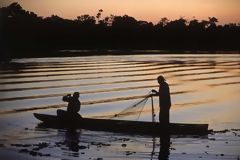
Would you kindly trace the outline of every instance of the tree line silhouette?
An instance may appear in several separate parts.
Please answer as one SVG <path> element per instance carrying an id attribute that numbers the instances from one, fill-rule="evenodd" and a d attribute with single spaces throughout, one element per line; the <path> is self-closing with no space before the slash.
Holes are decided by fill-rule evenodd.
<path id="1" fill-rule="evenodd" d="M 49 56 L 49 53 L 42 51 L 51 51 L 72 49 L 81 50 L 167 50 L 239 50 L 240 48 L 239 42 L 240 34 L 240 24 L 233 23 L 222 25 L 217 25 L 218 19 L 210 16 L 208 20 L 196 20 L 198 19 L 187 20 L 182 17 L 175 20 L 170 20 L 165 17 L 160 19 L 159 23 L 155 24 L 145 21 L 137 20 L 133 17 L 127 15 L 121 16 L 110 15 L 106 17 L 102 17 L 103 10 L 101 8 L 96 16 L 86 15 L 77 16 L 76 19 L 72 20 L 62 18 L 56 15 L 44 18 L 39 16 L 35 13 L 24 10 L 18 3 L 13 3 L 8 6 L 0 8 L 0 16 L 2 25 L 0 25 L 1 35 L 0 41 L 2 45 L 1 49 L 3 53 L 9 54 L 13 57 L 32 56 Z"/>

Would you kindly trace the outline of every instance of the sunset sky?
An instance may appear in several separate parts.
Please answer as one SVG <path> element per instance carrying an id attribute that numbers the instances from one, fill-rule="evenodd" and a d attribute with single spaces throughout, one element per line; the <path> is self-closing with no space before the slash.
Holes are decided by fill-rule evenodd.
<path id="1" fill-rule="evenodd" d="M 228 23 L 232 22 L 236 23 L 240 23 L 240 0 L 1 0 L 1 6 L 6 6 L 13 2 L 18 2 L 24 9 L 35 12 L 40 16 L 46 17 L 54 14 L 64 18 L 73 19 L 80 15 L 85 14 L 96 15 L 99 9 L 103 9 L 103 16 L 109 16 L 110 14 L 117 15 L 122 15 L 126 14 L 134 17 L 139 20 L 143 20 L 150 21 L 156 23 L 163 17 L 166 17 L 172 20 L 177 19 L 180 17 L 183 17 L 187 19 L 191 19 L 194 17 L 201 20 L 206 19 L 213 16 L 218 18 L 220 24 Z"/>

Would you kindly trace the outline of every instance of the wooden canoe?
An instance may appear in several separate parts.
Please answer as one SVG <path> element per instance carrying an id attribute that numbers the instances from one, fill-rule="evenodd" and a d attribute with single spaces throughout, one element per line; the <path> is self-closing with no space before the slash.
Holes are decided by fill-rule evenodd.
<path id="1" fill-rule="evenodd" d="M 165 126 L 158 122 L 153 122 L 133 121 L 121 120 L 103 119 L 81 118 L 74 119 L 70 120 L 68 118 L 68 120 L 60 118 L 55 115 L 50 115 L 34 113 L 34 116 L 39 120 L 43 122 L 42 125 L 46 127 L 57 128 L 75 128 L 91 130 L 98 131 L 106 131 L 124 133 L 138 134 L 155 135 L 167 134 L 184 135 L 205 135 L 209 133 L 208 128 L 208 124 L 195 124 L 175 123 L 171 123 L 167 126 Z"/>

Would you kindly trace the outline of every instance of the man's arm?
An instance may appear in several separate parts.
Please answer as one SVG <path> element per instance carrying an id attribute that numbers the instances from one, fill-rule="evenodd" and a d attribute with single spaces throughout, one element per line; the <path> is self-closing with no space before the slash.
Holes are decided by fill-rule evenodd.
<path id="1" fill-rule="evenodd" d="M 63 95 L 62 100 L 65 102 L 70 102 L 71 94 L 68 94 L 64 96 Z"/>
<path id="2" fill-rule="evenodd" d="M 157 92 L 157 91 L 153 89 L 152 92 L 151 96 L 152 95 L 153 96 L 159 96 L 159 92 Z"/>

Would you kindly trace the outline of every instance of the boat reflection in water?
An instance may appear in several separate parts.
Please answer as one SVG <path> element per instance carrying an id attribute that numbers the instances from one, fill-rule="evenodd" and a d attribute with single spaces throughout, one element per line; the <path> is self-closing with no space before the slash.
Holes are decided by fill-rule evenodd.
<path id="1" fill-rule="evenodd" d="M 158 159 L 161 160 L 168 160 L 170 152 L 169 149 L 170 151 L 170 135 L 168 134 L 164 134 L 166 135 L 161 135 L 160 140 L 160 147 Z"/>
<path id="2" fill-rule="evenodd" d="M 85 129 L 75 129 L 71 128 L 65 129 L 57 129 L 57 136 L 55 140 L 51 138 L 50 142 L 51 141 L 55 141 L 53 146 L 49 147 L 49 151 L 55 150 L 54 151 L 53 155 L 61 156 L 68 159 L 79 157 L 80 158 L 87 159 L 99 157 L 103 157 L 113 159 L 122 159 L 131 158 L 132 156 L 136 159 L 166 160 L 170 159 L 170 156 L 176 156 L 175 150 L 176 144 L 174 145 L 176 138 L 188 138 L 192 139 L 193 138 L 197 140 L 204 139 L 208 139 L 208 135 L 172 135 L 166 132 L 157 136 L 155 135 L 140 135 L 128 133 L 121 133 L 101 131 L 93 131 Z M 48 128 L 41 123 L 40 123 L 35 127 L 43 129 L 48 131 Z M 56 153 L 55 151 L 61 151 Z"/>
<path id="3" fill-rule="evenodd" d="M 78 152 L 80 151 L 78 150 L 83 148 L 83 146 L 79 145 L 80 140 L 79 140 L 81 133 L 73 129 L 68 129 L 65 134 L 65 141 L 63 143 L 68 149 L 69 151 Z M 160 143 L 158 159 L 161 160 L 167 160 L 169 159 L 170 151 L 170 144 L 171 144 L 170 140 L 170 136 L 169 134 L 165 134 L 160 136 Z M 155 142 L 155 138 L 153 138 L 153 152 L 152 156 L 154 154 L 155 146 L 156 146 Z"/>
<path id="4" fill-rule="evenodd" d="M 79 143 L 80 141 L 79 140 L 81 132 L 78 132 L 74 129 L 68 129 L 66 132 L 65 136 L 65 140 L 64 143 L 69 150 L 76 152 L 78 152 L 80 148 Z"/>
<path id="5" fill-rule="evenodd" d="M 61 142 L 57 143 L 66 146 L 68 151 L 70 151 L 74 152 L 74 153 L 67 155 L 70 156 L 79 157 L 79 150 L 84 149 L 88 148 L 87 147 L 79 144 L 80 142 L 80 136 L 82 132 L 78 130 L 72 129 L 68 129 L 65 133 L 65 138 L 64 142 Z M 170 145 L 171 143 L 170 138 L 170 134 L 164 134 L 159 137 L 159 141 L 160 143 L 159 148 L 159 152 L 157 157 L 152 157 L 156 154 L 155 151 L 155 147 L 157 146 L 156 141 L 156 137 L 153 137 L 153 148 L 151 156 L 151 160 L 156 159 L 156 158 L 160 160 L 167 160 L 169 159 L 170 151 Z M 61 148 L 62 148 L 62 146 L 58 146 Z"/>

